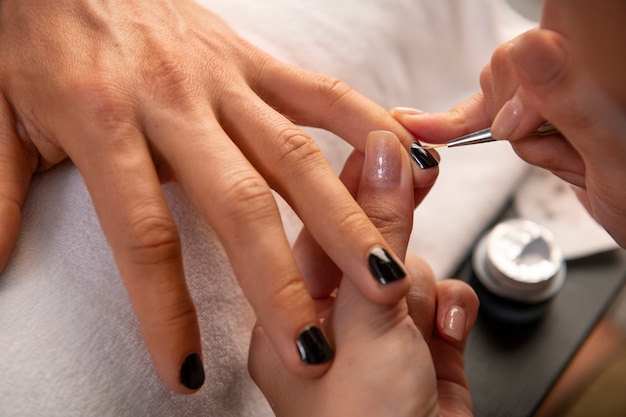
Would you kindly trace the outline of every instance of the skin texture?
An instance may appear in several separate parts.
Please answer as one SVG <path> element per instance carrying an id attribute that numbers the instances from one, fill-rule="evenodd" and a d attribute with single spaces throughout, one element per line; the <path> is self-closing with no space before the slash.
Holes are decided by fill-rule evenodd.
<path id="1" fill-rule="evenodd" d="M 626 246 L 626 133 L 626 82 L 623 76 L 626 71 L 626 3 L 619 0 L 588 2 L 581 0 L 545 0 L 540 26 L 499 47 L 494 53 L 491 62 L 481 73 L 482 92 L 460 104 L 448 113 L 415 115 L 411 112 L 395 110 L 394 116 L 416 135 L 437 144 L 492 124 L 493 136 L 510 140 L 517 154 L 529 163 L 547 169 L 573 185 L 580 200 L 591 214 L 613 237 L 622 247 Z M 542 137 L 527 136 L 547 119 L 554 124 L 562 134 Z"/>
<path id="2" fill-rule="evenodd" d="M 295 377 L 283 367 L 272 349 L 262 324 L 258 324 L 253 332 L 249 362 L 250 373 L 265 395 L 278 416 L 334 416 L 338 415 L 381 416 L 472 416 L 472 405 L 463 368 L 463 355 L 466 338 L 476 317 L 479 302 L 470 287 L 457 279 L 435 282 L 432 272 L 422 260 L 410 256 L 407 264 L 413 284 L 405 300 L 385 305 L 375 304 L 363 297 L 353 284 L 353 279 L 342 279 L 337 293 L 324 295 L 318 291 L 317 306 L 325 331 L 329 334 L 337 352 L 330 370 L 318 380 L 306 380 Z M 374 132 L 369 135 L 365 155 L 355 154 L 349 159 L 341 176 L 345 183 L 397 253 L 404 254 L 410 233 L 413 212 L 410 163 L 397 138 L 389 132 Z M 319 269 L 307 268 L 307 281 L 320 279 L 332 269 L 318 262 Z M 450 325 L 460 331 L 454 338 L 450 336 Z M 297 245 L 310 245 L 312 241 L 302 238 Z"/>
<path id="3" fill-rule="evenodd" d="M 191 393 L 179 380 L 180 365 L 188 355 L 201 352 L 200 337 L 194 306 L 186 288 L 178 234 L 160 187 L 163 182 L 177 181 L 220 237 L 239 281 L 280 358 L 290 371 L 307 379 L 321 376 L 329 365 L 305 366 L 298 355 L 294 341 L 307 326 L 320 324 L 314 305 L 287 241 L 271 189 L 277 190 L 296 211 L 321 247 L 341 270 L 350 271 L 355 287 L 373 303 L 387 304 L 399 301 L 409 289 L 409 280 L 401 280 L 383 287 L 372 278 L 367 265 L 368 252 L 379 246 L 392 250 L 330 168 L 314 143 L 295 124 L 317 126 L 334 132 L 363 152 L 367 132 L 380 128 L 396 132 L 406 150 L 414 138 L 384 110 L 339 81 L 280 63 L 242 40 L 218 17 L 188 0 L 62 0 L 51 2 L 31 0 L 7 0 L 0 2 L 0 190 L 0 267 L 5 265 L 19 232 L 20 211 L 32 176 L 70 158 L 84 178 L 142 330 L 146 345 L 164 382 L 175 392 Z M 415 195 L 422 199 L 437 177 L 437 167 L 422 171 L 413 167 Z"/>

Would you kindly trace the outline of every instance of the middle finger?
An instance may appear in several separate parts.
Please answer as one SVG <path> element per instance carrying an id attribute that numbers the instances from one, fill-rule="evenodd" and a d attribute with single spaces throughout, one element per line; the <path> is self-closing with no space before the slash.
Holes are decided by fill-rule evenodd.
<path id="1" fill-rule="evenodd" d="M 397 257 L 339 179 L 311 138 L 252 93 L 247 97 L 243 97 L 239 100 L 229 100 L 229 106 L 238 106 L 224 111 L 225 117 L 222 121 L 230 134 L 259 171 L 296 211 L 316 239 L 342 271 L 354 271 L 353 276 L 358 277 L 355 283 L 369 300 L 381 303 L 394 303 L 408 291 L 408 281 L 404 280 L 405 272 Z M 242 113 L 256 116 L 228 120 L 229 115 Z"/>

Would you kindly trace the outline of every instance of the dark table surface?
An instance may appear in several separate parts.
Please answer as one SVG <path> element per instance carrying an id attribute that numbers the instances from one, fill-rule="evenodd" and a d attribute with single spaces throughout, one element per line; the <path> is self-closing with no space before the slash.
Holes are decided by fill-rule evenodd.
<path id="1" fill-rule="evenodd" d="M 534 412 L 566 366 L 607 308 L 625 281 L 626 275 L 626 250 L 617 250 L 567 263 L 567 279 L 561 291 L 551 302 L 541 320 L 523 326 L 499 323 L 490 318 L 482 308 L 475 326 L 469 338 L 466 353 L 466 368 L 477 417 L 501 416 L 505 417 L 532 416 Z M 459 271 L 457 277 L 469 282 L 474 278 L 470 263 L 466 262 Z"/>

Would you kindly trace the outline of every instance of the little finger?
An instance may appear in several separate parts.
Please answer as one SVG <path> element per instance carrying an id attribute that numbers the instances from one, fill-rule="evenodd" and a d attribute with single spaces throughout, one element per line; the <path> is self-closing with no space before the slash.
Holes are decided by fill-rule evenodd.
<path id="1" fill-rule="evenodd" d="M 200 336 L 195 309 L 186 285 L 183 268 L 180 241 L 146 143 L 142 135 L 127 123 L 104 127 L 99 121 L 86 117 L 76 124 L 72 135 L 67 135 L 67 152 L 84 178 L 105 235 L 112 248 L 116 262 L 141 328 L 146 346 L 163 381 L 176 393 L 190 393 L 200 388 L 204 381 Z"/>

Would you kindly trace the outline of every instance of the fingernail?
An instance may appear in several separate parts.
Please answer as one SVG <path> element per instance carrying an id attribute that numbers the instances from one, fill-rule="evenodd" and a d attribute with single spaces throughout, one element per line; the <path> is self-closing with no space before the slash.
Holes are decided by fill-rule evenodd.
<path id="1" fill-rule="evenodd" d="M 400 265 L 383 247 L 378 247 L 372 250 L 368 258 L 369 267 L 371 272 L 375 278 L 380 284 L 385 285 L 398 280 L 402 279 L 406 277 L 406 272 Z"/>
<path id="2" fill-rule="evenodd" d="M 411 116 L 424 114 L 424 112 L 420 110 L 414 108 L 404 107 L 395 107 L 390 110 L 390 112 L 394 117 L 401 116 Z"/>
<path id="3" fill-rule="evenodd" d="M 466 314 L 463 308 L 457 307 L 451 307 L 447 312 L 443 321 L 442 325 L 443 333 L 448 336 L 457 341 L 462 341 L 464 337 L 465 333 Z"/>
<path id="4" fill-rule="evenodd" d="M 511 58 L 527 76 L 530 80 L 536 83 L 545 83 L 555 78 L 562 69 L 566 61 L 567 55 L 566 51 L 556 42 L 548 42 L 546 38 L 535 33 L 521 37 L 511 48 L 510 53 Z"/>
<path id="5" fill-rule="evenodd" d="M 391 132 L 371 132 L 366 145 L 365 156 L 366 154 L 365 173 L 368 182 L 375 185 L 381 186 L 393 186 L 401 183 L 401 156 L 399 152 L 398 140 Z"/>
<path id="6" fill-rule="evenodd" d="M 523 111 L 523 104 L 519 97 L 516 95 L 505 103 L 496 116 L 492 124 L 491 131 L 492 134 L 495 139 L 509 139 L 511 135 L 520 122 Z"/>
<path id="7" fill-rule="evenodd" d="M 180 380 L 183 385 L 192 390 L 199 389 L 203 384 L 205 380 L 205 374 L 202 361 L 200 357 L 196 352 L 186 357 L 180 369 Z"/>
<path id="8" fill-rule="evenodd" d="M 422 147 L 418 142 L 414 142 L 411 146 L 411 150 L 410 151 L 413 159 L 422 170 L 434 167 L 439 164 L 438 160 L 427 150 Z"/>
<path id="9" fill-rule="evenodd" d="M 335 353 L 333 351 L 321 330 L 315 326 L 310 326 L 301 333 L 296 342 L 297 347 L 300 354 L 303 364 L 312 365 L 322 364 L 331 361 Z"/>

